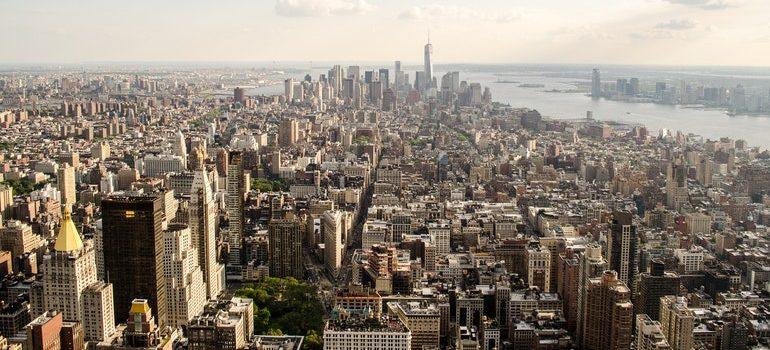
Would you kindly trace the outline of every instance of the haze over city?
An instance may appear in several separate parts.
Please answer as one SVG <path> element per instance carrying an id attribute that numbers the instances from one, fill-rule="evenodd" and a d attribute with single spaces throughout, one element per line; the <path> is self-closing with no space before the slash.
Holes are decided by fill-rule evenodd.
<path id="1" fill-rule="evenodd" d="M 433 1 L 421 0 L 335 0 L 113 1 L 2 0 L 0 4 L 0 63 L 72 63 L 114 61 L 311 61 L 380 62 L 401 58 L 408 62 L 417 62 L 410 50 L 425 41 L 429 32 L 443 63 L 549 63 L 767 66 L 770 55 L 770 26 L 767 22 L 768 3 L 762 0 L 628 0 L 622 1 L 574 0 L 495 0 L 474 2 L 450 0 Z"/>
<path id="2" fill-rule="evenodd" d="M 465 0 L 214 0 L 111 1 L 0 0 L 0 350 L 770 350 L 770 33 L 768 0 Z"/>

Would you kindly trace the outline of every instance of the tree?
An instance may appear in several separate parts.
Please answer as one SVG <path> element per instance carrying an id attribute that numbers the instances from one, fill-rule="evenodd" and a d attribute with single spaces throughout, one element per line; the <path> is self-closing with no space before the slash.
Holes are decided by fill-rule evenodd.
<path id="1" fill-rule="evenodd" d="M 277 278 L 267 277 L 260 280 L 255 284 L 249 284 L 237 290 L 235 295 L 252 299 L 255 306 L 255 330 L 256 334 L 279 331 L 283 334 L 295 335 L 300 334 L 306 334 L 310 331 L 322 332 L 324 308 L 318 299 L 316 286 L 299 281 L 293 278 Z"/>
<path id="2" fill-rule="evenodd" d="M 273 187 L 272 183 L 268 180 L 259 178 L 252 180 L 252 188 L 259 190 L 261 192 L 269 192 L 273 191 Z"/>
<path id="3" fill-rule="evenodd" d="M 302 347 L 303 350 L 323 350 L 323 339 L 316 331 L 312 330 L 307 333 L 307 334 L 303 342 Z"/>

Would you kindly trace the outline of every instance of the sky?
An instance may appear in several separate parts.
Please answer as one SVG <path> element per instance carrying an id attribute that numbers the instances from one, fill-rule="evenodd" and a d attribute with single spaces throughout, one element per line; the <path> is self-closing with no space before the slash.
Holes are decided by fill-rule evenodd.
<path id="1" fill-rule="evenodd" d="M 173 61 L 178 62 L 307 62 L 311 61 L 344 63 L 401 61 L 416 63 L 422 59 L 422 48 L 429 36 L 434 48 L 434 63 L 535 63 L 770 66 L 770 0 L 370 0 L 0 0 L 0 64 Z"/>

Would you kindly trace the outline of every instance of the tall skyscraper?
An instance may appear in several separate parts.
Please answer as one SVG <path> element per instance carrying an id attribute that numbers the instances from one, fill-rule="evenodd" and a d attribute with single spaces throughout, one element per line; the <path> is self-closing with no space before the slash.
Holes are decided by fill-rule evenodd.
<path id="1" fill-rule="evenodd" d="M 214 299 L 222 291 L 224 284 L 223 267 L 217 260 L 216 228 L 217 220 L 217 210 L 206 169 L 195 170 L 190 199 L 190 209 L 189 222 L 193 245 L 198 251 L 198 264 L 203 269 L 206 286 L 206 293 L 207 299 Z"/>
<path id="2" fill-rule="evenodd" d="M 693 341 L 694 315 L 693 311 L 689 309 L 686 302 L 683 298 L 675 296 L 665 296 L 660 299 L 660 322 L 663 332 L 668 340 L 672 350 L 688 350 L 693 348 Z"/>
<path id="3" fill-rule="evenodd" d="M 638 244 L 639 238 L 637 234 L 637 227 L 633 222 L 633 213 L 626 211 L 615 211 L 612 218 L 611 231 L 608 237 L 607 249 L 609 265 L 610 269 L 616 271 L 619 279 L 629 286 L 634 283 L 636 274 L 638 270 Z"/>
<path id="4" fill-rule="evenodd" d="M 360 80 L 360 66 L 350 66 L 349 65 L 348 70 L 347 78 L 349 78 L 356 82 Z"/>
<path id="5" fill-rule="evenodd" d="M 428 43 L 424 46 L 424 71 L 423 69 L 425 80 L 425 88 L 426 90 L 430 89 L 433 79 L 433 72 L 432 57 L 433 50 L 432 45 L 428 39 Z"/>
<path id="6" fill-rule="evenodd" d="M 65 162 L 58 170 L 57 175 L 57 183 L 61 198 L 61 204 L 66 206 L 71 209 L 72 205 L 76 203 L 76 195 L 75 168 Z"/>
<path id="7" fill-rule="evenodd" d="M 244 89 L 240 87 L 236 87 L 235 89 L 234 87 L 233 95 L 234 101 L 243 103 L 243 102 L 245 99 Z"/>
<path id="8" fill-rule="evenodd" d="M 394 77 L 394 91 L 395 91 L 397 95 L 401 88 L 404 83 L 403 71 L 401 69 L 401 61 L 395 61 L 394 66 L 395 70 Z"/>
<path id="9" fill-rule="evenodd" d="M 227 179 L 226 207 L 228 223 L 228 233 L 227 238 L 230 248 L 229 265 L 236 269 L 228 268 L 228 270 L 235 274 L 241 275 L 237 267 L 241 265 L 240 252 L 244 231 L 244 209 L 245 181 L 242 154 L 238 151 L 231 151 L 228 158 Z"/>
<path id="10" fill-rule="evenodd" d="M 101 204 L 102 214 L 104 262 L 107 280 L 115 285 L 114 296 L 115 317 L 119 321 L 128 319 L 128 312 L 135 298 L 146 298 L 155 310 L 159 324 L 165 324 L 167 311 L 166 302 L 166 288 L 163 270 L 163 235 L 162 228 L 164 217 L 164 195 L 151 194 L 153 195 L 121 196 L 114 196 L 104 199 Z"/>
<path id="11" fill-rule="evenodd" d="M 268 252 L 269 272 L 271 277 L 294 277 L 299 279 L 303 278 L 302 234 L 300 231 L 299 223 L 294 215 L 287 215 L 286 218 L 272 218 L 268 227 Z"/>
<path id="12" fill-rule="evenodd" d="M 660 320 L 660 299 L 664 296 L 674 296 L 678 295 L 680 288 L 681 280 L 680 276 L 675 273 L 664 271 L 665 267 L 664 262 L 657 260 L 653 260 L 650 267 L 650 272 L 641 273 L 638 283 L 638 295 L 635 301 L 636 314 L 647 314 L 653 320 Z"/>
<path id="13" fill-rule="evenodd" d="M 682 205 L 689 201 L 689 193 L 687 181 L 688 173 L 688 168 L 681 159 L 670 162 L 667 169 L 666 188 L 666 203 L 668 208 L 674 210 L 680 210 Z"/>
<path id="14" fill-rule="evenodd" d="M 284 147 L 292 146 L 297 142 L 299 133 L 297 120 L 293 118 L 289 118 L 282 120 L 279 126 L 279 144 Z"/>
<path id="15" fill-rule="evenodd" d="M 198 264 L 198 255 L 197 248 L 193 246 L 189 227 L 185 225 L 175 224 L 170 226 L 164 232 L 164 250 L 163 254 L 164 264 L 164 274 L 166 282 L 168 299 L 167 304 L 168 309 L 167 324 L 172 327 L 178 327 L 185 326 L 189 320 L 201 312 L 207 299 L 202 269 Z"/>
<path id="16" fill-rule="evenodd" d="M 83 319 L 82 295 L 84 289 L 97 281 L 97 275 L 94 250 L 91 242 L 83 242 L 70 215 L 69 209 L 65 207 L 60 229 L 55 242 L 53 250 L 43 258 L 43 284 L 45 309 L 50 310 L 57 310 L 62 313 L 65 320 L 72 321 L 78 321 Z"/>
<path id="17" fill-rule="evenodd" d="M 388 89 L 390 85 L 390 81 L 389 70 L 386 68 L 382 68 L 380 69 L 379 70 L 379 81 L 382 83 L 382 87 L 383 91 Z"/>
<path id="18" fill-rule="evenodd" d="M 327 270 L 334 275 L 336 275 L 341 265 L 344 252 L 342 212 L 329 210 L 324 213 L 322 218 L 324 241 L 325 246 L 324 253 L 324 261 Z"/>
<path id="19" fill-rule="evenodd" d="M 293 101 L 294 97 L 294 82 L 292 78 L 289 78 L 284 81 L 284 89 L 285 93 L 284 93 L 287 103 L 291 103 Z"/>
<path id="20" fill-rule="evenodd" d="M 626 284 L 619 280 L 616 271 L 605 271 L 601 278 L 593 279 L 589 283 L 586 297 L 585 322 L 583 341 L 583 349 L 592 350 L 616 350 L 629 349 L 631 345 L 633 317 L 633 305 L 630 300 L 631 293 Z"/>
<path id="21" fill-rule="evenodd" d="M 592 72 L 591 92 L 591 96 L 595 98 L 601 97 L 602 95 L 601 84 L 600 70 L 595 68 Z"/>
<path id="22" fill-rule="evenodd" d="M 172 143 L 172 150 L 174 155 L 179 156 L 182 160 L 183 166 L 186 170 L 187 166 L 187 150 L 185 138 L 183 133 L 179 129 L 175 134 Z"/>

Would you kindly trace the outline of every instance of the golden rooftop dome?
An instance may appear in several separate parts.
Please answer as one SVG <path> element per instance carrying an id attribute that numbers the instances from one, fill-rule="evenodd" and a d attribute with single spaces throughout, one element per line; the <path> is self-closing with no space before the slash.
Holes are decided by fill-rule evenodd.
<path id="1" fill-rule="evenodd" d="M 61 226 L 55 242 L 54 249 L 61 252 L 73 251 L 81 249 L 83 246 L 83 242 L 71 217 L 70 209 L 64 208 L 63 217 L 61 222 Z"/>

